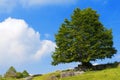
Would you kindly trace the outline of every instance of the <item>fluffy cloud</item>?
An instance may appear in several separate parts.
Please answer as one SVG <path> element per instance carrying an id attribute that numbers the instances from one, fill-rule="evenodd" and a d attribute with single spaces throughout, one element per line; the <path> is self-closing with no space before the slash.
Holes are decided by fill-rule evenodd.
<path id="1" fill-rule="evenodd" d="M 40 60 L 40 58 L 44 55 L 51 53 L 53 50 L 54 52 L 55 44 L 55 43 L 49 40 L 40 40 L 40 36 L 39 32 L 37 32 L 33 29 L 29 27 L 27 23 L 23 20 L 22 19 L 18 19 L 8 18 L 9 19 L 4 20 L 6 21 L 0 22 L 0 64 L 2 65 L 6 65 L 10 66 L 14 64 L 19 64 L 30 61 L 36 60 Z"/>

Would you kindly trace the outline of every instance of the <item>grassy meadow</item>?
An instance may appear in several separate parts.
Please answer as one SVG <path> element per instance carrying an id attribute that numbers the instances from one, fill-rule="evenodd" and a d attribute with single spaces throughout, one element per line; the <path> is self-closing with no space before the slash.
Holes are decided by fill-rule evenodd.
<path id="1" fill-rule="evenodd" d="M 82 74 L 75 76 L 63 78 L 55 79 L 58 80 L 120 80 L 120 67 L 117 68 L 107 69 L 99 71 L 94 71 L 86 72 Z M 56 72 L 54 73 L 44 74 L 43 76 L 39 76 L 32 79 L 34 80 L 49 80 L 49 77 L 52 75 L 58 75 L 59 73 L 60 72 Z"/>

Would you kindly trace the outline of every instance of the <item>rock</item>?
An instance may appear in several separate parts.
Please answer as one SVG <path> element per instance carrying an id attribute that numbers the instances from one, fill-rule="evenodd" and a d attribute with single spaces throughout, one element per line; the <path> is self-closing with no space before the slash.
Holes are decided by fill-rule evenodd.
<path id="1" fill-rule="evenodd" d="M 62 72 L 60 76 L 61 76 L 61 78 L 72 76 L 76 75 L 73 73 L 75 72 Z"/>
<path id="2" fill-rule="evenodd" d="M 70 71 L 66 72 L 62 72 L 60 75 L 61 78 L 73 76 L 83 74 L 85 72 L 83 71 Z"/>
<path id="3" fill-rule="evenodd" d="M 32 80 L 33 77 L 31 76 L 24 78 L 24 80 Z"/>
<path id="4" fill-rule="evenodd" d="M 42 76 L 42 74 L 34 74 L 36 75 L 32 75 L 24 78 L 24 80 L 32 80 L 34 78 L 32 77 Z"/>
<path id="5" fill-rule="evenodd" d="M 74 72 L 75 75 L 79 75 L 84 73 L 84 71 L 78 71 Z"/>
<path id="6" fill-rule="evenodd" d="M 118 67 L 120 67 L 120 61 L 118 64 Z"/>
<path id="7" fill-rule="evenodd" d="M 58 80 L 58 79 L 55 75 L 53 75 L 51 76 L 46 80 Z"/>

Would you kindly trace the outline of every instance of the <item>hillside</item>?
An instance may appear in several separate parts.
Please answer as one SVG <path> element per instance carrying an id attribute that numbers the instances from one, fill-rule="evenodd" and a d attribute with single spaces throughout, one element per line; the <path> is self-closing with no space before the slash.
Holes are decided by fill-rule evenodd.
<path id="1" fill-rule="evenodd" d="M 58 79 L 54 79 L 57 80 L 120 80 L 120 67 L 117 68 L 107 69 L 106 70 L 96 71 L 92 71 L 88 72 L 75 76 Z M 39 76 L 32 79 L 35 80 L 51 80 L 49 79 L 51 75 L 58 75 L 59 77 L 58 73 L 59 75 L 59 72 L 53 72 L 55 73 L 44 74 L 43 76 Z"/>

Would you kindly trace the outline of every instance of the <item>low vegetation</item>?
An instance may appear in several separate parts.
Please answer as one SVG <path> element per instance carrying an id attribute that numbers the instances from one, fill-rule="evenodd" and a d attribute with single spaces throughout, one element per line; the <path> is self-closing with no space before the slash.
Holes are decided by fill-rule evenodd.
<path id="1" fill-rule="evenodd" d="M 75 76 L 67 77 L 63 78 L 51 79 L 54 80 L 120 80 L 120 67 L 116 67 L 118 68 L 112 68 L 108 69 L 110 68 L 104 70 L 98 71 L 89 71 L 79 75 Z M 55 73 L 44 74 L 44 75 L 33 78 L 33 80 L 50 80 L 50 77 L 54 75 L 58 75 L 61 73 L 59 72 L 53 72 Z"/>
<path id="2" fill-rule="evenodd" d="M 51 73 L 45 74 L 44 75 L 33 78 L 33 80 L 49 80 L 52 75 L 56 75 L 58 73 L 53 72 L 55 73 Z"/>
<path id="3" fill-rule="evenodd" d="M 91 71 L 92 72 L 87 72 L 81 75 L 71 77 L 67 77 L 60 80 L 120 80 L 120 68 L 114 68 L 112 69 L 108 69 L 100 71 L 95 71 L 97 72 Z"/>
<path id="4" fill-rule="evenodd" d="M 25 70 L 22 72 L 17 72 L 15 68 L 12 66 L 11 66 L 4 75 L 3 78 L 1 75 L 0 80 L 25 80 L 22 78 L 25 78 L 29 76 L 29 73 Z"/>

